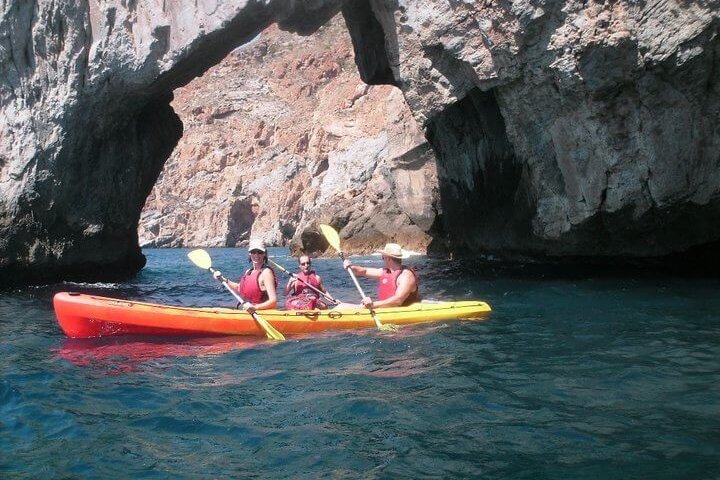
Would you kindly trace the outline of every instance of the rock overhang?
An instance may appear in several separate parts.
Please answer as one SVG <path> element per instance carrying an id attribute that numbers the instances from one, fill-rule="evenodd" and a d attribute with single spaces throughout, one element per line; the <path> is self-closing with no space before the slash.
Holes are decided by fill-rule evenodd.
<path id="1" fill-rule="evenodd" d="M 511 250 L 540 255 L 610 255 L 622 246 L 624 253 L 640 257 L 666 254 L 716 241 L 720 234 L 715 220 L 720 207 L 717 166 L 720 138 L 712 126 L 718 124 L 718 81 L 712 66 L 718 62 L 718 1 L 680 7 L 668 1 L 649 7 L 627 2 L 562 2 L 497 4 L 398 1 L 228 2 L 205 0 L 188 7 L 164 2 L 47 3 L 29 4 L 19 1 L 5 2 L 0 23 L 2 84 L 3 141 L 0 147 L 0 234 L 6 247 L 0 261 L 5 273 L 21 272 L 24 279 L 53 277 L 110 265 L 130 273 L 142 263 L 134 229 L 143 202 L 183 128 L 168 105 L 173 89 L 199 74 L 272 22 L 307 35 L 342 7 L 355 43 L 360 71 L 369 83 L 390 83 L 400 86 L 417 120 L 435 132 L 433 145 L 441 156 L 440 173 L 446 184 L 461 170 L 474 170 L 473 186 L 498 175 L 518 191 L 501 193 L 499 211 L 509 212 L 509 231 L 487 237 L 481 219 L 471 215 L 443 219 L 439 243 L 478 252 Z M 470 123 L 482 124 L 488 114 L 502 119 L 507 149 L 483 150 L 488 136 L 467 144 L 471 164 L 454 161 L 464 153 L 447 150 L 435 127 L 451 118 L 452 107 L 477 93 L 495 100 Z M 499 199 L 487 188 L 463 193 L 470 203 L 490 207 Z M 476 234 L 463 236 L 456 221 L 474 221 Z M 446 196 L 444 210 L 458 207 L 452 196 Z M 668 225 L 665 218 L 697 218 Z M 93 259 L 81 268 L 79 258 Z M 644 247 L 650 231 L 652 248 Z"/>

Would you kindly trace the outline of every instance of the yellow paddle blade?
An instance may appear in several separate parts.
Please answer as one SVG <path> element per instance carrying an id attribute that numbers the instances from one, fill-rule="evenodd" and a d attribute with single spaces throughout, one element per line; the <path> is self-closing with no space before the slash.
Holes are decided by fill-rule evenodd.
<path id="1" fill-rule="evenodd" d="M 341 252 L 339 233 L 332 227 L 328 225 L 324 224 L 319 224 L 322 233 L 328 242 L 336 251 Z"/>
<path id="2" fill-rule="evenodd" d="M 210 256 L 205 250 L 201 249 L 197 249 L 188 253 L 188 257 L 191 261 L 193 263 L 200 268 L 208 270 L 212 265 L 212 261 Z"/>
<path id="3" fill-rule="evenodd" d="M 266 333 L 267 337 L 272 340 L 280 341 L 284 341 L 285 339 L 284 335 L 275 329 L 271 324 L 261 317 L 256 313 L 252 315 L 253 317 L 263 329 Z"/>

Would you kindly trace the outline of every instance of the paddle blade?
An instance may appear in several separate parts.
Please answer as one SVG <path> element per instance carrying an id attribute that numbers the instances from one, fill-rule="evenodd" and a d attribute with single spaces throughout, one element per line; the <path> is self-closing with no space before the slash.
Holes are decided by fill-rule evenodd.
<path id="1" fill-rule="evenodd" d="M 336 251 L 341 252 L 339 233 L 332 227 L 328 225 L 324 224 L 319 224 L 322 233 L 328 242 Z"/>
<path id="2" fill-rule="evenodd" d="M 275 329 L 271 324 L 261 317 L 256 313 L 252 314 L 252 316 L 258 323 L 263 329 L 266 333 L 266 335 L 269 339 L 279 341 L 284 341 L 285 339 L 284 335 Z"/>
<path id="3" fill-rule="evenodd" d="M 208 270 L 212 265 L 212 261 L 210 256 L 205 250 L 201 249 L 197 249 L 188 253 L 188 257 L 191 261 L 193 263 L 200 268 Z"/>

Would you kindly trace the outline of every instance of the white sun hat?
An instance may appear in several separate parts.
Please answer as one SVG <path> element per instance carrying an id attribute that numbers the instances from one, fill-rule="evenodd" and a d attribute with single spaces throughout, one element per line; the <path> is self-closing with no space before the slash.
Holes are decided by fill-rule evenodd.
<path id="1" fill-rule="evenodd" d="M 377 251 L 382 255 L 392 257 L 397 259 L 401 259 L 408 258 L 409 254 L 401 248 L 400 244 L 392 243 L 387 243 L 383 250 Z"/>
<path id="2" fill-rule="evenodd" d="M 263 241 L 259 239 L 254 239 L 249 241 L 248 247 L 248 251 L 259 250 L 265 253 L 266 249 Z"/>

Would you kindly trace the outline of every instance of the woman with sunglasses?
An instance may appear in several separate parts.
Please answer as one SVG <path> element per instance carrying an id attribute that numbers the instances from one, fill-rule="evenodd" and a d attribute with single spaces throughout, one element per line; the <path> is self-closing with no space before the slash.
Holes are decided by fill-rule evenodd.
<path id="1" fill-rule="evenodd" d="M 300 271 L 295 276 L 290 278 L 284 290 L 285 295 L 288 296 L 286 303 L 286 308 L 296 310 L 327 309 L 328 307 L 314 290 L 310 286 L 325 293 L 331 298 L 324 285 L 321 278 L 312 268 L 312 263 L 310 257 L 306 255 L 301 255 L 298 259 Z"/>
<path id="2" fill-rule="evenodd" d="M 239 293 L 245 301 L 241 307 L 252 314 L 257 310 L 274 309 L 277 305 L 277 278 L 272 268 L 268 266 L 268 259 L 264 243 L 260 240 L 251 240 L 248 247 L 249 257 L 252 267 L 246 271 L 237 283 L 228 280 L 228 284 Z M 219 282 L 222 277 L 221 272 L 215 271 L 214 276 Z"/>

